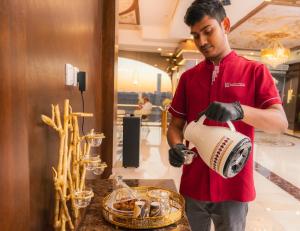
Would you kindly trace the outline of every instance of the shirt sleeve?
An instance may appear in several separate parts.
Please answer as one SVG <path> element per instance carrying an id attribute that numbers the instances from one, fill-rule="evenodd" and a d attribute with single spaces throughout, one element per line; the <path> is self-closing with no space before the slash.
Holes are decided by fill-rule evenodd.
<path id="1" fill-rule="evenodd" d="M 265 109 L 269 107 L 274 104 L 282 104 L 282 102 L 277 89 L 274 81 L 269 71 L 265 65 L 261 64 L 257 69 L 255 75 L 255 106 L 256 108 Z"/>
<path id="2" fill-rule="evenodd" d="M 185 93 L 186 79 L 184 74 L 183 74 L 180 79 L 174 96 L 171 104 L 168 110 L 172 115 L 172 116 L 181 118 L 186 119 L 186 91 Z"/>

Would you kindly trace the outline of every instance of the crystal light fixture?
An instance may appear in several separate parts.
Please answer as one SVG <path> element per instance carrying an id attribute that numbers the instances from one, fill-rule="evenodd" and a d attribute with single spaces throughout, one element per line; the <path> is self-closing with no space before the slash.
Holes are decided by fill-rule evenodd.
<path id="1" fill-rule="evenodd" d="M 279 41 L 277 38 L 272 38 L 268 47 L 261 50 L 261 57 L 263 62 L 275 68 L 276 67 L 279 65 L 287 62 L 290 56 L 290 50 L 289 48 L 285 48 Z"/>

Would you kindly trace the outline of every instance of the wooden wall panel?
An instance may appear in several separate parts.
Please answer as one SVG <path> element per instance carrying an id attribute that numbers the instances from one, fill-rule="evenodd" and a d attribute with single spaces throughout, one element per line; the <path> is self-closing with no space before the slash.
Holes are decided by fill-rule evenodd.
<path id="1" fill-rule="evenodd" d="M 31 1 L 28 5 L 27 21 L 28 43 L 28 56 L 27 75 L 29 110 L 29 128 L 30 133 L 29 138 L 30 180 L 31 199 L 30 203 L 31 215 L 32 219 L 31 226 L 31 230 L 42 230 L 42 227 L 51 227 L 53 219 L 50 215 L 53 208 L 53 195 L 51 165 L 56 166 L 57 161 L 58 137 L 54 131 L 41 123 L 39 114 L 50 114 L 50 103 L 59 103 L 62 109 L 64 99 L 69 98 L 74 111 L 81 111 L 81 101 L 80 92 L 75 88 L 65 86 L 65 80 L 64 76 L 66 63 L 70 63 L 87 72 L 87 77 L 88 85 L 87 90 L 84 94 L 86 111 L 94 112 L 94 94 L 95 90 L 93 86 L 95 79 L 100 77 L 100 67 L 95 67 L 94 63 L 94 59 L 99 51 L 93 48 L 101 41 L 96 41 L 100 21 L 95 21 L 99 12 L 98 1 L 83 2 L 79 0 L 70 2 L 71 1 L 52 0 L 47 1 Z M 85 126 L 86 130 L 94 125 L 94 119 L 85 119 Z"/>
<path id="2" fill-rule="evenodd" d="M 106 178 L 109 177 L 112 172 L 112 166 L 113 158 L 112 153 L 114 153 L 116 148 L 116 140 L 114 136 L 114 132 L 115 128 L 114 125 L 116 121 L 117 91 L 116 83 L 117 54 L 115 34 L 116 22 L 116 15 L 110 12 L 116 12 L 116 1 L 103 1 L 103 9 L 106 9 L 103 13 L 103 18 L 102 33 L 106 35 L 102 37 L 102 52 L 101 67 L 102 65 L 101 74 L 102 78 L 100 83 L 97 83 L 102 86 L 101 98 L 102 99 L 102 107 L 103 107 L 101 115 L 102 123 L 103 131 L 107 137 L 104 141 L 102 145 L 102 157 L 105 162 L 108 163 L 108 167 L 104 172 L 102 177 Z"/>
<path id="3" fill-rule="evenodd" d="M 14 0 L 2 0 L 0 3 L 0 106 L 0 181 L 0 187 L 1 191 L 0 204 L 0 231 L 17 230 L 25 231 L 29 230 L 28 224 L 30 207 L 29 206 L 29 174 L 28 163 L 27 140 L 28 133 L 27 128 L 27 90 L 25 86 L 26 43 L 25 28 L 25 12 L 25 3 Z"/>
<path id="4" fill-rule="evenodd" d="M 289 124 L 289 129 L 295 131 L 299 131 L 300 129 L 300 97 L 299 99 L 300 93 L 300 63 L 295 63 L 297 64 L 291 64 L 288 71 L 286 75 L 286 81 L 285 85 L 284 94 L 283 104 L 287 117 Z M 288 95 L 288 91 L 292 89 L 293 91 L 293 95 L 291 100 L 288 104 L 287 101 Z"/>
<path id="5" fill-rule="evenodd" d="M 51 167 L 57 165 L 58 138 L 56 133 L 41 122 L 40 114 L 51 114 L 51 103 L 58 103 L 62 107 L 64 98 L 69 98 L 74 111 L 82 111 L 80 92 L 75 88 L 65 86 L 65 64 L 70 63 L 87 72 L 87 90 L 84 94 L 85 102 L 85 111 L 95 113 L 94 119 L 85 119 L 85 132 L 94 127 L 100 131 L 104 131 L 107 138 L 103 143 L 102 152 L 106 157 L 106 161 L 110 161 L 112 154 L 113 127 L 114 101 L 114 64 L 113 59 L 103 63 L 103 55 L 108 55 L 114 51 L 114 43 L 102 38 L 108 33 L 108 38 L 112 37 L 114 30 L 109 24 L 103 24 L 104 11 L 107 18 L 115 14 L 114 1 L 92 0 L 88 1 L 76 0 L 45 0 L 41 1 L 33 0 L 25 1 L 5 0 L 0 3 L 0 73 L 1 79 L 0 90 L 0 100 L 1 106 L 0 121 L 3 126 L 0 130 L 0 161 L 1 167 L 0 186 L 6 185 L 7 197 L 1 197 L 0 217 L 5 218 L 4 224 L 0 218 L 0 231 L 52 230 L 53 190 Z M 104 63 L 106 66 L 105 71 L 101 70 Z M 104 81 L 103 74 L 110 81 Z M 102 124 L 105 116 L 105 126 Z M 111 168 L 106 171 L 111 173 Z"/>

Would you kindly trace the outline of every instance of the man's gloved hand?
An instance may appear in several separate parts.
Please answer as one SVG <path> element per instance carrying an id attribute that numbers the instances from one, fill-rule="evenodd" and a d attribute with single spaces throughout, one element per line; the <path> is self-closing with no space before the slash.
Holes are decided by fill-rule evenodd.
<path id="1" fill-rule="evenodd" d="M 205 114 L 208 119 L 217 121 L 221 122 L 234 121 L 243 119 L 244 115 L 243 109 L 238 101 L 231 103 L 224 103 L 216 101 L 213 101 L 208 107 L 205 112 Z"/>
<path id="2" fill-rule="evenodd" d="M 183 144 L 176 144 L 175 146 L 170 149 L 169 150 L 169 161 L 172 166 L 177 167 L 181 167 L 183 165 L 184 161 L 184 155 L 182 151 L 185 150 L 187 150 L 187 147 Z"/>

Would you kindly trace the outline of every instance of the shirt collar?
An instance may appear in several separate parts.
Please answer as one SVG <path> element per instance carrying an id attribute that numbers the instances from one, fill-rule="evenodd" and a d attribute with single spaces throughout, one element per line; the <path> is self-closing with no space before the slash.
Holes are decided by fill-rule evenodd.
<path id="1" fill-rule="evenodd" d="M 232 61 L 236 56 L 237 58 L 237 56 L 236 52 L 232 50 L 231 52 L 226 55 L 226 56 L 222 58 L 219 64 L 220 66 L 220 64 L 224 64 L 230 61 Z M 206 59 L 205 58 L 205 63 L 208 65 L 214 65 L 210 60 Z"/>

